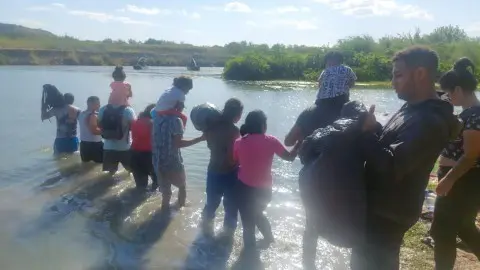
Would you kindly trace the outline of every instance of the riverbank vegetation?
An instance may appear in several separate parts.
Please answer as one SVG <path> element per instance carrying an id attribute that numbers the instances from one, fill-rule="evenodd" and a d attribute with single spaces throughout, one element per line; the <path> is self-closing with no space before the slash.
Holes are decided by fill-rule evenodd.
<path id="1" fill-rule="evenodd" d="M 395 52 L 411 45 L 426 45 L 437 51 L 440 57 L 440 73 L 448 70 L 456 59 L 465 56 L 470 57 L 475 63 L 480 63 L 480 38 L 469 37 L 463 29 L 455 26 L 446 26 L 435 29 L 432 33 L 422 35 L 418 28 L 414 33 L 399 34 L 395 36 L 386 36 L 377 40 L 367 35 L 348 37 L 340 40 L 332 47 L 322 47 L 312 50 L 308 47 L 296 47 L 277 45 L 268 48 L 257 45 L 249 45 L 243 54 L 227 61 L 224 71 L 224 78 L 234 80 L 273 80 L 278 79 L 301 80 L 316 80 L 324 66 L 324 57 L 327 52 L 333 50 L 341 52 L 345 58 L 345 64 L 351 66 L 356 73 L 359 81 L 363 82 L 378 81 L 389 81 L 391 76 L 391 59 Z"/>
<path id="2" fill-rule="evenodd" d="M 367 35 L 347 37 L 338 41 L 332 48 L 326 46 L 318 47 L 299 45 L 286 45 L 278 44 L 271 46 L 264 44 L 256 44 L 245 42 L 232 42 L 223 46 L 199 46 L 149 38 L 144 41 L 107 39 L 99 41 L 80 40 L 70 36 L 58 36 L 44 30 L 28 28 L 16 25 L 0 23 L 0 65 L 113 65 L 117 64 L 132 65 L 141 57 L 146 57 L 150 66 L 185 66 L 193 55 L 200 66 L 224 67 L 224 78 L 232 80 L 304 80 L 315 81 L 323 67 L 323 57 L 331 48 L 340 51 L 344 54 L 346 63 L 354 69 L 360 82 L 384 82 L 389 80 L 391 71 L 390 60 L 395 52 L 413 44 L 429 45 L 439 53 L 441 60 L 441 71 L 446 71 L 457 58 L 464 56 L 469 57 L 480 64 L 480 39 L 467 36 L 465 31 L 455 26 L 440 27 L 428 34 L 422 34 L 419 29 L 412 33 L 407 33 L 384 37 L 377 40 Z"/>

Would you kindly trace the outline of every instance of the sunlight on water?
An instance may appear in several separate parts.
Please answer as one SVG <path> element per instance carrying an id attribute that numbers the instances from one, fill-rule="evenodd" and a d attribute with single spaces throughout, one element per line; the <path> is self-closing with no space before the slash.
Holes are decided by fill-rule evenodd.
<path id="1" fill-rule="evenodd" d="M 0 80 L 5 85 L 4 98 L 0 99 L 0 107 L 9 112 L 0 115 L 2 123 L 9 128 L 0 131 L 0 214 L 2 218 L 0 225 L 0 237 L 2 269 L 224 269 L 235 265 L 241 250 L 241 228 L 236 231 L 234 244 L 214 242 L 201 236 L 198 226 L 205 201 L 205 178 L 209 155 L 206 146 L 202 144 L 183 150 L 187 172 L 189 206 L 167 217 L 158 212 L 161 202 L 159 192 L 137 193 L 130 175 L 123 171 L 113 178 L 101 172 L 99 165 L 81 164 L 77 155 L 57 160 L 52 159 L 52 144 L 55 131 L 55 122 L 39 121 L 39 103 L 42 84 L 53 83 L 63 92 L 72 92 L 75 96 L 77 106 L 84 108 L 87 96 L 98 95 L 103 102 L 108 98 L 111 67 L 0 67 Z M 224 101 L 233 96 L 240 98 L 245 103 L 245 112 L 254 109 L 263 109 L 268 116 L 268 132 L 282 140 L 300 112 L 313 103 L 315 97 L 314 84 L 301 82 L 257 82 L 251 83 L 227 82 L 220 79 L 221 69 L 207 68 L 198 73 L 190 73 L 181 68 L 152 68 L 144 71 L 126 70 L 134 92 L 133 105 L 137 112 L 157 100 L 162 91 L 170 85 L 174 76 L 184 73 L 194 76 L 194 89 L 187 97 L 187 111 L 197 104 L 209 101 L 222 108 Z M 292 163 L 276 159 L 273 168 L 274 184 L 272 201 L 266 211 L 271 221 L 276 241 L 269 249 L 261 252 L 260 257 L 265 269 L 301 269 L 301 241 L 304 225 L 304 213 L 300 202 L 297 181 L 300 164 L 298 160 Z M 359 90 L 352 92 L 352 99 L 359 99 L 367 105 L 376 104 L 376 116 L 382 123 L 402 105 L 391 90 Z M 318 262 L 319 269 L 348 269 L 349 251 L 332 246 L 319 239 Z M 223 211 L 220 207 L 214 229 L 221 231 Z M 186 133 L 187 138 L 200 135 L 189 122 Z"/>

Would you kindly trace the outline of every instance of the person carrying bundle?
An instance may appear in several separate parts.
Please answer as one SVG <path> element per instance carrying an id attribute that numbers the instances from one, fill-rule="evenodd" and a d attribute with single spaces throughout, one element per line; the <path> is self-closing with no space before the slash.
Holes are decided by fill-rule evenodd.
<path id="1" fill-rule="evenodd" d="M 62 95 L 58 89 L 53 85 L 49 84 L 45 84 L 43 88 L 41 108 L 41 117 L 42 121 L 55 117 L 56 119 L 57 127 L 56 138 L 54 144 L 54 154 L 71 153 L 78 151 L 79 141 L 77 135 L 77 124 L 80 111 L 77 107 L 73 106 L 74 100 L 73 94 L 69 93 Z"/>

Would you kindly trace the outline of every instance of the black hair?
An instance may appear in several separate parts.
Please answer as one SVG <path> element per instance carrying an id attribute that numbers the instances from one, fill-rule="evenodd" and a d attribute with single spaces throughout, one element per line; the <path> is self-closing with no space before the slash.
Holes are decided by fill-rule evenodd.
<path id="1" fill-rule="evenodd" d="M 144 118 L 152 118 L 151 113 L 152 109 L 157 105 L 154 104 L 150 104 L 140 113 L 139 117 Z"/>
<path id="2" fill-rule="evenodd" d="M 255 110 L 250 112 L 249 112 L 245 120 L 245 122 L 241 127 L 240 129 L 240 133 L 242 137 L 249 134 L 263 134 L 267 123 L 267 117 L 265 113 L 263 111 L 259 110 Z"/>
<path id="3" fill-rule="evenodd" d="M 112 78 L 116 81 L 122 81 L 126 79 L 126 74 L 123 69 L 123 66 L 116 66 L 112 74 Z"/>
<path id="4" fill-rule="evenodd" d="M 87 101 L 87 105 L 95 102 L 100 102 L 100 101 L 99 97 L 95 96 L 91 96 L 89 97 L 88 97 Z"/>
<path id="5" fill-rule="evenodd" d="M 439 82 L 442 90 L 453 92 L 456 86 L 461 87 L 464 91 L 469 92 L 475 91 L 478 85 L 478 82 L 475 76 L 475 66 L 469 58 L 463 57 L 455 62 L 452 69 L 447 72 L 440 78 Z"/>
<path id="6" fill-rule="evenodd" d="M 65 106 L 65 99 L 63 94 L 53 85 L 49 84 L 44 84 L 43 87 L 41 104 L 42 110 L 46 110 L 54 108 L 60 108 Z"/>
<path id="7" fill-rule="evenodd" d="M 243 113 L 243 105 L 241 101 L 239 99 L 235 98 L 231 98 L 225 102 L 224 108 L 222 112 L 222 116 L 223 120 L 231 123 L 232 122 Z"/>
<path id="8" fill-rule="evenodd" d="M 331 61 L 337 64 L 342 64 L 344 60 L 343 54 L 341 52 L 337 51 L 331 51 L 327 53 L 324 58 L 326 64 L 329 61 Z"/>
<path id="9" fill-rule="evenodd" d="M 74 102 L 74 95 L 70 93 L 65 93 L 64 96 L 64 100 L 66 105 L 72 105 Z"/>
<path id="10" fill-rule="evenodd" d="M 183 75 L 175 78 L 174 78 L 173 82 L 173 86 L 174 86 L 183 90 L 189 90 L 193 87 L 193 83 L 192 78 Z"/>
<path id="11" fill-rule="evenodd" d="M 431 78 L 434 79 L 437 77 L 437 73 L 439 65 L 439 58 L 437 53 L 433 50 L 427 47 L 421 46 L 413 46 L 404 50 L 397 52 L 394 56 L 392 60 L 394 62 L 399 61 L 403 61 L 409 69 L 422 67 L 426 69 L 429 73 Z"/>

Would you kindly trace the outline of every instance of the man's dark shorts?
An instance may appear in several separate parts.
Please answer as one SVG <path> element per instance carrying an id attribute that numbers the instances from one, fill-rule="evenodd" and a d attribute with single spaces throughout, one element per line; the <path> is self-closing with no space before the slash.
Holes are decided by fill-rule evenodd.
<path id="1" fill-rule="evenodd" d="M 103 161 L 103 142 L 93 142 L 81 141 L 80 144 L 80 154 L 82 162 L 87 162 L 92 161 L 96 163 L 102 163 Z"/>
<path id="2" fill-rule="evenodd" d="M 118 165 L 120 162 L 122 166 L 128 171 L 130 171 L 130 162 L 131 154 L 130 150 L 121 151 L 113 150 L 104 150 L 103 155 L 103 171 L 114 172 L 118 171 Z"/>

